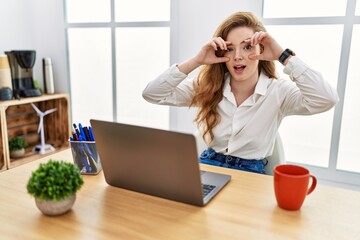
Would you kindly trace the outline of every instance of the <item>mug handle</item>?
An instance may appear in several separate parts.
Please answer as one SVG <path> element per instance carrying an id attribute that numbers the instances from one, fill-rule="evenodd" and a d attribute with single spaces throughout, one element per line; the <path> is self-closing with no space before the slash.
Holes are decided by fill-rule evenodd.
<path id="1" fill-rule="evenodd" d="M 313 191 L 315 188 L 317 184 L 317 180 L 315 176 L 311 175 L 310 174 L 310 178 L 312 178 L 312 183 L 310 187 L 307 192 L 307 196 L 308 195 L 313 192 Z"/>

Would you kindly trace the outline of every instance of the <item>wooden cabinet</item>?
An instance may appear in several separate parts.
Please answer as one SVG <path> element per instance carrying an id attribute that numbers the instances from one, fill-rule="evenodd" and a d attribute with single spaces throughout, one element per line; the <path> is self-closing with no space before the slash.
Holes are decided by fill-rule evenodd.
<path id="1" fill-rule="evenodd" d="M 1 121 L 0 130 L 1 134 L 0 149 L 0 171 L 15 167 L 22 164 L 39 159 L 47 155 L 41 155 L 32 151 L 33 147 L 40 144 L 40 134 L 38 133 L 39 117 L 31 105 L 32 102 L 43 112 L 49 109 L 55 108 L 58 110 L 44 117 L 44 124 L 45 142 L 52 145 L 56 148 L 55 152 L 62 150 L 69 147 L 68 139 L 71 132 L 70 123 L 69 98 L 67 94 L 53 94 L 49 95 L 44 95 L 37 97 L 23 98 L 19 100 L 0 101 L 0 107 Z M 11 158 L 9 153 L 8 140 L 15 136 L 21 136 L 27 141 L 28 145 L 24 156 L 19 158 Z"/>

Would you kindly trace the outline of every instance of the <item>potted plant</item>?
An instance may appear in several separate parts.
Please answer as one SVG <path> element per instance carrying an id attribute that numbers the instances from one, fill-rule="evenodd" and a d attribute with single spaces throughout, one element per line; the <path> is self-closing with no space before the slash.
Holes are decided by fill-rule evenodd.
<path id="1" fill-rule="evenodd" d="M 34 197 L 38 209 L 45 215 L 60 215 L 69 211 L 75 202 L 76 196 L 76 192 L 80 189 L 83 184 L 83 180 L 79 170 L 74 164 L 62 161 L 50 159 L 47 163 L 41 163 L 37 169 L 32 174 L 28 182 L 27 187 L 28 193 Z"/>
<path id="2" fill-rule="evenodd" d="M 27 145 L 26 141 L 22 138 L 15 136 L 9 140 L 9 147 L 10 155 L 12 158 L 16 158 L 21 157 L 25 154 L 25 149 L 27 146 Z"/>

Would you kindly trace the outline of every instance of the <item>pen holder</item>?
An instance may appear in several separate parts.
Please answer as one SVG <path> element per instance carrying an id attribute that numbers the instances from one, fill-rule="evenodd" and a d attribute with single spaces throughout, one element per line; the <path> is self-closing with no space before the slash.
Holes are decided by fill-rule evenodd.
<path id="1" fill-rule="evenodd" d="M 97 150 L 95 142 L 91 141 L 68 141 L 70 142 L 73 159 L 74 163 L 79 169 L 81 173 L 81 174 L 85 174 L 94 175 L 98 174 L 102 169 L 99 156 Z"/>

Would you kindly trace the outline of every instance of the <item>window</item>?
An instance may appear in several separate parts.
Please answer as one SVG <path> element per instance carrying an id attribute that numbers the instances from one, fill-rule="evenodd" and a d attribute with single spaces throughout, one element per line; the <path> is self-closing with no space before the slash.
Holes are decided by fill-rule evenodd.
<path id="1" fill-rule="evenodd" d="M 111 32 L 109 28 L 70 28 L 68 31 L 68 42 L 69 58 L 71 65 L 70 72 L 71 80 L 71 89 L 72 115 L 76 123 L 81 122 L 88 123 L 89 117 L 99 118 L 105 120 L 112 120 L 112 110 L 113 106 L 112 99 L 113 98 L 112 91 L 111 46 Z"/>
<path id="2" fill-rule="evenodd" d="M 297 54 L 302 59 L 308 64 L 322 73 L 324 77 L 332 86 L 337 87 L 338 68 L 340 59 L 341 45 L 343 25 L 293 25 L 289 26 L 285 25 L 267 26 L 267 30 L 277 39 L 282 46 L 290 46 Z M 334 111 L 331 110 L 327 112 L 311 116 L 290 116 L 285 118 L 282 123 L 280 130 L 281 137 L 285 139 L 284 146 L 287 151 L 287 159 L 291 159 L 291 161 L 325 167 L 327 167 L 329 159 L 331 135 Z M 332 57 L 331 61 L 324 61 L 324 55 L 315 53 L 326 53 L 330 48 Z M 333 36 L 320 44 L 314 44 L 314 39 L 320 39 L 328 35 Z M 282 71 L 283 67 L 279 62 L 277 67 L 279 75 L 288 78 Z M 283 36 L 283 32 L 286 32 L 286 37 Z M 316 133 L 316 135 L 309 134 L 307 133 Z M 308 152 L 312 152 L 311 156 Z"/>
<path id="3" fill-rule="evenodd" d="M 76 123 L 80 122 L 88 125 L 91 118 L 169 129 L 169 108 L 148 103 L 142 99 L 141 93 L 147 83 L 159 73 L 168 67 L 170 62 L 170 0 L 135 0 L 131 1 L 119 0 L 66 0 L 66 8 L 67 36 L 72 120 Z M 151 6 L 162 6 L 155 8 Z"/>
<path id="4" fill-rule="evenodd" d="M 115 18 L 116 22 L 130 22 L 153 21 L 170 21 L 170 0 L 153 0 L 149 1 L 143 0 L 115 0 Z"/>
<path id="5" fill-rule="evenodd" d="M 151 79 L 165 69 L 169 62 L 170 50 L 169 41 L 161 41 L 161 39 L 169 39 L 169 28 L 150 27 L 142 28 L 144 27 L 128 28 L 120 28 L 116 29 L 116 48 L 117 64 L 116 69 L 118 73 L 117 82 L 117 91 L 118 95 L 117 102 L 117 119 L 122 121 L 139 125 L 145 123 L 149 126 L 163 127 L 168 128 L 169 124 L 169 117 L 165 114 L 164 108 L 168 109 L 167 107 L 150 104 L 145 101 L 142 97 L 142 90 Z M 146 39 L 144 42 L 144 35 Z"/>
<path id="6" fill-rule="evenodd" d="M 94 22 L 92 23 L 103 22 L 111 22 L 111 10 L 110 6 L 111 0 L 66 0 L 66 14 L 68 23 L 87 23 Z"/>
<path id="7" fill-rule="evenodd" d="M 297 0 L 288 1 L 284 0 L 264 0 L 263 17 L 266 18 L 284 18 L 307 17 L 315 17 L 338 16 L 344 16 L 346 9 L 346 1 L 342 0 L 333 0 L 330 5 L 328 0 L 301 0 L 303 1 Z"/>
<path id="8" fill-rule="evenodd" d="M 356 68 L 360 61 L 360 18 L 354 15 L 359 15 L 360 1 L 352 0 L 345 1 L 339 0 L 330 2 L 323 0 L 318 1 L 302 0 L 293 1 L 279 0 L 263 0 L 263 21 L 267 29 L 279 42 L 284 48 L 288 47 L 295 51 L 297 55 L 312 67 L 321 72 L 326 80 L 338 90 L 340 101 L 334 110 L 311 116 L 291 116 L 284 119 L 279 131 L 283 139 L 286 157 L 288 161 L 306 165 L 325 182 L 331 182 L 337 184 L 355 185 L 355 188 L 360 189 L 360 163 L 357 158 L 360 154 L 360 141 L 356 140 L 360 133 L 360 128 L 357 123 L 360 119 L 360 112 L 358 108 L 360 85 L 360 74 Z M 284 9 L 291 9 L 291 11 L 284 11 Z"/>
<path id="9" fill-rule="evenodd" d="M 358 104 L 360 101 L 360 85 L 359 81 L 360 77 L 360 73 L 358 69 L 360 61 L 360 25 L 356 24 L 353 29 L 351 49 L 349 59 L 348 71 L 346 83 L 346 88 L 344 100 L 344 105 L 341 126 L 341 130 L 337 168 L 342 170 L 360 172 L 360 162 L 358 158 L 360 155 L 360 141 L 358 140 L 360 132 L 359 119 L 360 121 L 360 112 Z"/>

